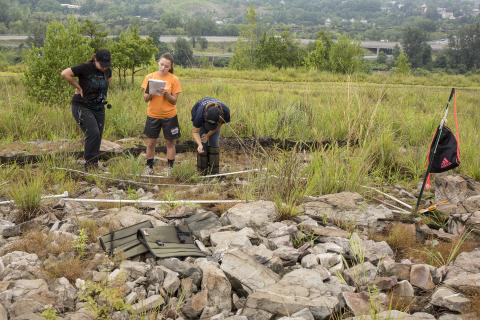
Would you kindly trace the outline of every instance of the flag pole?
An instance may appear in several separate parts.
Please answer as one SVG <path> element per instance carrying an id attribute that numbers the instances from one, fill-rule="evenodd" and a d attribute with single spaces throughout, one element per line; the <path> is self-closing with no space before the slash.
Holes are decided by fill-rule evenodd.
<path id="1" fill-rule="evenodd" d="M 428 178 L 430 173 L 434 157 L 436 153 L 437 149 L 444 126 L 447 119 L 449 105 L 451 101 L 455 94 L 455 88 L 452 88 L 449 98 L 446 104 L 445 109 L 444 115 L 437 130 L 436 134 L 436 138 L 434 142 L 433 147 L 430 152 L 428 162 L 428 164 L 420 191 L 417 201 L 414 213 L 417 213 L 425 187 Z"/>

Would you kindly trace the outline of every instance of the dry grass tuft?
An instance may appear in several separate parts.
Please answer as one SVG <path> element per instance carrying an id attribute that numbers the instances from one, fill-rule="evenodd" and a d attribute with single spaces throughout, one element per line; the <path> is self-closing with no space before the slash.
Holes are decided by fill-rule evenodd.
<path id="1" fill-rule="evenodd" d="M 47 258 L 50 254 L 56 256 L 62 253 L 72 251 L 72 243 L 71 239 L 65 236 L 55 236 L 52 234 L 48 234 L 34 229 L 26 232 L 21 238 L 6 246 L 2 253 L 4 254 L 15 251 L 22 251 L 30 253 L 35 253 L 41 259 Z"/>
<path id="2" fill-rule="evenodd" d="M 45 267 L 45 271 L 49 278 L 54 279 L 64 277 L 68 279 L 73 284 L 77 278 L 83 278 L 85 273 L 88 269 L 89 261 L 83 260 L 77 256 L 73 256 L 59 261 L 51 264 Z"/>

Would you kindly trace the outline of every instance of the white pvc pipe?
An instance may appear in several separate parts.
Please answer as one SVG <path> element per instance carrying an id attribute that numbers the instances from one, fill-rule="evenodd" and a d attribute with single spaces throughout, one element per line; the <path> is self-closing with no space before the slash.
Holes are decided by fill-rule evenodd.
<path id="1" fill-rule="evenodd" d="M 233 175 L 241 174 L 245 173 L 263 171 L 267 169 L 247 169 L 249 170 L 244 170 L 240 171 L 232 172 L 217 174 L 201 176 L 197 177 L 199 178 L 210 178 L 226 176 Z M 141 177 L 152 178 L 173 178 L 171 177 L 155 175 L 140 175 Z"/>
<path id="2" fill-rule="evenodd" d="M 372 187 L 365 186 L 361 186 L 361 187 L 373 190 L 393 200 L 411 210 L 413 207 L 410 205 L 392 196 L 377 189 Z"/>
<path id="3" fill-rule="evenodd" d="M 63 194 L 55 195 L 42 196 L 41 199 L 41 200 L 50 199 L 63 198 L 67 198 L 69 195 L 68 191 L 64 191 L 64 193 Z M 9 201 L 4 201 L 0 202 L 0 205 L 13 204 L 14 202 L 14 200 L 7 200 Z"/>
<path id="4" fill-rule="evenodd" d="M 63 198 L 62 201 L 78 202 L 97 203 L 107 203 L 130 204 L 154 204 L 152 205 L 159 204 L 204 204 L 225 203 L 245 203 L 249 201 L 243 200 L 139 200 L 117 199 L 97 199 L 75 198 Z"/>

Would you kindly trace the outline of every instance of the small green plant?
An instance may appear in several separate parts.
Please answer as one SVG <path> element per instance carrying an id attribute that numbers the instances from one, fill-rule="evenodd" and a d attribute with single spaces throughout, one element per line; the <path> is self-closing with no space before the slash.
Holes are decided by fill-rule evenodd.
<path id="1" fill-rule="evenodd" d="M 57 311 L 52 307 L 50 306 L 44 310 L 41 314 L 42 317 L 46 320 L 57 320 Z"/>
<path id="2" fill-rule="evenodd" d="M 79 300 L 86 302 L 89 308 L 94 314 L 96 319 L 106 320 L 110 318 L 112 313 L 116 311 L 131 311 L 131 306 L 125 302 L 123 298 L 124 294 L 124 290 L 120 283 L 122 279 L 117 279 L 111 283 L 96 283 L 89 281 L 86 282 L 85 287 L 79 294 Z"/>
<path id="3" fill-rule="evenodd" d="M 86 253 L 88 240 L 89 238 L 87 232 L 85 228 L 81 228 L 79 234 L 79 236 L 74 240 L 73 244 L 73 248 L 80 258 L 84 257 Z"/>
<path id="4" fill-rule="evenodd" d="M 471 232 L 472 231 L 465 231 L 452 243 L 447 253 L 442 252 L 442 251 L 435 247 L 425 248 L 424 251 L 427 257 L 429 264 L 431 264 L 438 267 L 443 266 L 447 266 L 451 264 L 461 252 L 461 249 Z"/>
<path id="5" fill-rule="evenodd" d="M 127 199 L 132 200 L 136 200 L 140 198 L 135 188 L 128 187 L 126 191 L 127 195 Z"/>
<path id="6" fill-rule="evenodd" d="M 312 247 L 318 238 L 316 234 L 310 231 L 301 229 L 293 236 L 292 241 L 294 248 L 298 248 L 305 244 L 305 243 L 309 243 Z"/>
<path id="7" fill-rule="evenodd" d="M 41 198 L 44 187 L 44 179 L 42 175 L 36 175 L 29 171 L 24 171 L 23 174 L 17 182 L 10 186 L 9 196 L 14 200 L 15 204 L 20 210 L 14 219 L 19 223 L 30 220 L 38 215 L 40 211 Z"/>

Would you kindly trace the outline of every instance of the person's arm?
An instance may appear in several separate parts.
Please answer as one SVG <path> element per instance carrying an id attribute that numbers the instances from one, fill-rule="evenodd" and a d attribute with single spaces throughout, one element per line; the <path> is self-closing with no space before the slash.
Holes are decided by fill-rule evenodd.
<path id="1" fill-rule="evenodd" d="M 152 98 L 152 95 L 145 92 L 147 91 L 142 89 L 143 91 L 143 97 L 145 102 L 149 102 Z"/>
<path id="2" fill-rule="evenodd" d="M 197 145 L 197 152 L 199 153 L 203 153 L 204 151 L 204 150 L 201 137 L 200 136 L 200 128 L 194 127 L 192 129 L 192 137 Z"/>
<path id="3" fill-rule="evenodd" d="M 223 122 L 220 122 L 215 130 L 211 130 L 201 137 L 203 142 L 203 140 L 205 140 L 204 142 L 208 141 L 208 139 L 216 133 L 220 131 L 223 124 Z"/>
<path id="4" fill-rule="evenodd" d="M 174 105 L 176 105 L 177 100 L 179 93 L 175 93 L 171 94 L 164 89 L 163 88 L 160 92 L 168 102 Z"/>
<path id="5" fill-rule="evenodd" d="M 83 91 L 77 80 L 75 78 L 72 68 L 66 68 L 68 69 L 64 69 L 61 73 L 61 76 L 68 82 L 76 89 L 75 94 L 80 94 L 81 97 L 83 97 Z"/>

